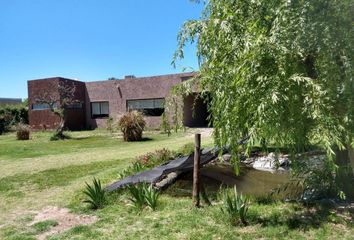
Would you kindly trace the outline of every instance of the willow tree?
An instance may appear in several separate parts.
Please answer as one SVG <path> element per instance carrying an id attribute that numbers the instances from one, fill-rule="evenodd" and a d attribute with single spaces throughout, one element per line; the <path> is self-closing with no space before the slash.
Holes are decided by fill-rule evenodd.
<path id="1" fill-rule="evenodd" d="M 354 7 L 353 0 L 251 0 L 210 0 L 205 2 L 205 7 L 200 19 L 188 21 L 184 24 L 178 36 L 179 45 L 174 61 L 183 57 L 183 49 L 186 43 L 196 41 L 200 68 L 200 78 L 202 86 L 211 94 L 210 107 L 214 129 L 215 140 L 218 145 L 230 145 L 233 152 L 237 151 L 237 140 L 249 135 L 248 148 L 258 142 L 271 143 L 277 146 L 286 146 L 294 152 L 304 151 L 310 144 L 316 144 L 327 151 L 330 161 L 336 150 L 353 147 L 353 113 L 354 109 L 353 66 L 354 37 L 353 18 Z"/>

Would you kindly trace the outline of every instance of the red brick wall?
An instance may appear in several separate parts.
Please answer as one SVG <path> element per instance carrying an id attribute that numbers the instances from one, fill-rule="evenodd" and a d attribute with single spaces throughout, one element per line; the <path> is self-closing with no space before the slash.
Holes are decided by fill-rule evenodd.
<path id="1" fill-rule="evenodd" d="M 31 108 L 37 98 L 41 93 L 46 92 L 53 96 L 59 96 L 57 87 L 60 81 L 70 84 L 74 83 L 76 87 L 75 99 L 83 102 L 83 109 L 68 109 L 67 116 L 66 127 L 72 130 L 86 128 L 106 127 L 107 118 L 93 119 L 91 116 L 91 102 L 104 101 L 109 101 L 109 114 L 114 120 L 118 120 L 119 117 L 126 112 L 126 100 L 141 99 L 164 98 L 169 94 L 171 87 L 194 75 L 190 73 L 183 73 L 181 74 L 176 74 L 138 78 L 132 78 L 120 80 L 110 80 L 91 82 L 81 82 L 57 77 L 37 80 L 28 81 L 29 111 L 29 121 L 31 126 L 36 129 L 51 128 L 55 128 L 60 121 L 53 113 L 48 110 L 32 110 Z M 147 127 L 159 127 L 161 123 L 161 117 L 154 117 L 146 116 Z"/>
<path id="2" fill-rule="evenodd" d="M 63 82 L 66 84 L 70 84 L 74 83 L 76 88 L 75 95 L 75 100 L 80 100 L 83 104 L 83 109 L 68 109 L 66 123 L 66 128 L 73 130 L 79 129 L 83 129 L 86 127 L 85 114 L 85 84 L 82 82 L 57 77 L 55 78 L 51 78 L 36 80 L 28 81 L 28 91 L 29 113 L 29 125 L 34 129 L 52 129 L 57 127 L 61 120 L 53 113 L 49 110 L 32 110 L 32 105 L 36 104 L 36 100 L 44 93 L 46 93 L 54 98 L 60 99 L 59 98 L 58 86 L 59 82 Z"/>
<path id="3" fill-rule="evenodd" d="M 169 94 L 171 87 L 181 82 L 183 77 L 192 75 L 189 73 L 182 74 L 175 74 L 151 77 L 136 78 L 120 80 L 111 80 L 92 82 L 85 82 L 87 91 L 86 98 L 86 112 L 87 126 L 91 128 L 102 127 L 106 126 L 107 119 L 91 119 L 91 109 L 90 102 L 101 101 L 109 101 L 109 105 L 110 117 L 116 120 L 123 114 L 126 112 L 126 100 L 141 99 L 164 98 Z M 145 117 L 148 127 L 159 127 L 161 123 L 161 117 L 149 117 Z"/>

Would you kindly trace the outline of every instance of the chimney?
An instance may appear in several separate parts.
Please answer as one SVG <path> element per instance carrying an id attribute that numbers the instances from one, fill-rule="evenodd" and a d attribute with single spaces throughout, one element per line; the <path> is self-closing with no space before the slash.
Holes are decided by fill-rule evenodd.
<path id="1" fill-rule="evenodd" d="M 128 79 L 132 79 L 136 78 L 135 75 L 127 75 L 123 78 Z"/>

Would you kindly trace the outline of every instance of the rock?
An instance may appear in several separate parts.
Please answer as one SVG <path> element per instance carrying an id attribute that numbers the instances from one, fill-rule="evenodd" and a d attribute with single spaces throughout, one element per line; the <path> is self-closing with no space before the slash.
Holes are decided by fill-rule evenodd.
<path id="1" fill-rule="evenodd" d="M 247 158 L 245 162 L 247 163 L 254 168 L 258 170 L 267 171 L 275 171 L 279 170 L 281 171 L 285 171 L 289 170 L 290 164 L 290 160 L 288 155 L 284 155 L 280 154 L 278 155 L 273 152 L 272 152 L 268 154 L 269 155 L 259 157 L 255 157 L 248 159 Z"/>

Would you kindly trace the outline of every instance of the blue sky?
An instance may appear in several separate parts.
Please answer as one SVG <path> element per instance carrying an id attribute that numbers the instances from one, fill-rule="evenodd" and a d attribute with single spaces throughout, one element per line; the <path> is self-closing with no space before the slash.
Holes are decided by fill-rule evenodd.
<path id="1" fill-rule="evenodd" d="M 27 80 L 41 78 L 59 76 L 78 79 L 85 81 L 103 80 L 112 77 L 122 78 L 126 75 L 146 76 L 173 73 L 182 71 L 182 67 L 191 67 L 196 70 L 198 69 L 197 59 L 195 55 L 195 47 L 187 47 L 184 60 L 180 62 L 175 70 L 171 65 L 172 57 L 177 45 L 176 36 L 183 22 L 189 19 L 198 19 L 203 5 L 193 3 L 187 0 L 26 0 L 0 0 L 0 97 L 27 97 Z"/>

